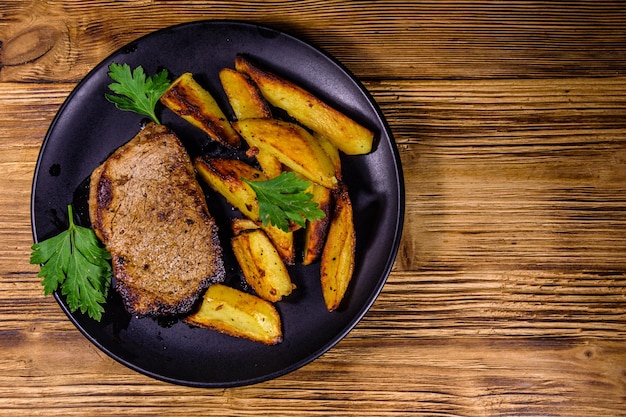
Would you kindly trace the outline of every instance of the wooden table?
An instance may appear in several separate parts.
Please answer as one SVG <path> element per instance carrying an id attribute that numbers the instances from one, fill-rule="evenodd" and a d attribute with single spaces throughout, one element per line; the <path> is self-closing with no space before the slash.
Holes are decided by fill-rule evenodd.
<path id="1" fill-rule="evenodd" d="M 98 0 L 46 1 L 3 0 L 0 13 L 0 415 L 55 416 L 325 415 L 532 416 L 626 416 L 626 8 L 621 1 L 534 2 L 466 1 L 419 2 L 315 0 L 301 2 Z M 71 324 L 52 297 L 44 297 L 37 268 L 28 264 L 32 240 L 29 202 L 34 167 L 43 138 L 57 110 L 80 79 L 109 54 L 138 37 L 169 25 L 203 19 L 233 19 L 266 24 L 294 34 L 334 55 L 362 81 L 386 115 L 399 149 L 406 182 L 406 220 L 398 257 L 383 292 L 361 323 L 339 344 L 316 361 L 281 378 L 251 386 L 227 389 L 197 389 L 160 382 L 127 369 L 95 348 Z"/>

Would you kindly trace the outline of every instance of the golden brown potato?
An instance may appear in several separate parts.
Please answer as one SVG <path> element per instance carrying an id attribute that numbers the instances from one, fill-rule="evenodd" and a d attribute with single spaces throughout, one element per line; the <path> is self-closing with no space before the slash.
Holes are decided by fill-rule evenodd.
<path id="1" fill-rule="evenodd" d="M 342 172 L 340 156 L 339 150 L 329 139 L 322 135 L 316 132 L 313 132 L 313 136 L 318 142 L 322 148 L 329 157 L 333 164 L 335 168 L 335 175 L 338 180 L 342 180 Z"/>
<path id="2" fill-rule="evenodd" d="M 284 231 L 275 226 L 269 224 L 266 226 L 261 224 L 261 228 L 263 229 L 274 245 L 284 263 L 288 265 L 293 265 L 295 261 L 295 251 L 294 232 L 290 230 L 288 231 Z"/>
<path id="3" fill-rule="evenodd" d="M 269 152 L 261 150 L 257 148 L 255 152 L 254 150 L 254 155 L 260 166 L 262 170 L 267 176 L 269 178 L 274 178 L 280 175 L 283 170 L 283 166 L 279 159 Z"/>
<path id="4" fill-rule="evenodd" d="M 203 156 L 205 157 L 197 157 L 194 162 L 195 167 L 202 179 L 214 190 L 226 198 L 227 201 L 240 211 L 247 217 L 255 221 L 259 221 L 259 204 L 256 194 L 252 188 L 241 179 L 242 178 L 249 180 L 268 180 L 264 173 L 240 160 Z"/>
<path id="5" fill-rule="evenodd" d="M 263 230 L 254 228 L 238 232 L 231 240 L 232 248 L 246 281 L 254 290 L 259 297 L 271 302 L 277 302 L 292 292 L 295 287 L 292 282 L 286 267 L 272 243 Z M 242 225 L 238 225 L 239 231 Z"/>
<path id="6" fill-rule="evenodd" d="M 229 68 L 224 68 L 219 74 L 221 82 L 235 116 L 239 120 L 254 118 L 272 118 L 272 113 L 268 104 L 253 81 L 245 74 Z M 257 149 L 252 152 L 252 156 L 256 157 L 262 170 L 269 178 L 273 178 L 279 175 L 282 170 L 282 165 L 273 155 Z"/>
<path id="7" fill-rule="evenodd" d="M 247 218 L 234 218 L 231 222 L 231 229 L 234 236 L 247 231 L 252 230 L 260 229 L 260 225 L 252 220 Z"/>
<path id="8" fill-rule="evenodd" d="M 306 227 L 304 237 L 304 250 L 303 265 L 309 265 L 318 260 L 322 252 L 325 243 L 330 221 L 330 214 L 332 202 L 332 191 L 318 184 L 312 184 L 307 191 L 313 195 L 312 200 L 316 202 L 318 206 L 325 214 L 324 218 L 313 221 L 308 221 Z"/>
<path id="9" fill-rule="evenodd" d="M 264 181 L 268 179 L 264 173 L 240 160 L 204 156 L 196 158 L 194 162 L 195 167 L 201 178 L 215 191 L 222 195 L 226 200 L 260 228 L 264 230 L 274 244 L 282 259 L 286 264 L 290 265 L 294 263 L 295 255 L 295 248 L 293 230 L 284 231 L 270 224 L 264 226 L 259 219 L 259 204 L 255 191 L 241 179 Z"/>
<path id="10" fill-rule="evenodd" d="M 236 148 L 240 146 L 240 138 L 233 128 L 225 115 L 213 96 L 195 81 L 191 73 L 184 73 L 174 81 L 165 93 L 161 96 L 160 101 L 168 108 L 187 121 L 205 132 L 213 139 L 230 148 Z"/>
<path id="11" fill-rule="evenodd" d="M 354 226 L 352 205 L 346 189 L 342 188 L 334 193 L 334 208 L 325 245 L 322 254 L 320 268 L 322 292 L 328 311 L 333 311 L 338 308 L 346 292 L 354 270 L 356 238 Z"/>
<path id="12" fill-rule="evenodd" d="M 271 118 L 272 114 L 271 109 L 261 94 L 257 87 L 246 74 L 240 72 L 229 68 L 223 68 L 219 74 L 220 80 L 236 118 L 239 120 L 250 118 Z"/>
<path id="13" fill-rule="evenodd" d="M 232 336 L 245 338 L 269 345 L 273 345 L 282 342 L 282 330 L 280 317 L 275 307 L 270 303 L 258 297 L 221 284 L 213 284 L 207 290 L 198 310 L 184 319 L 186 323 L 197 326 L 212 329 Z"/>
<path id="14" fill-rule="evenodd" d="M 263 229 L 274 245 L 276 250 L 285 264 L 288 265 L 293 265 L 295 261 L 295 247 L 293 231 L 284 231 L 270 224 L 266 226 L 260 222 L 256 222 L 247 218 L 238 218 L 232 220 L 232 228 L 234 235 L 236 235 L 244 231 L 254 229 Z"/>
<path id="15" fill-rule="evenodd" d="M 275 119 L 246 119 L 233 123 L 233 126 L 249 144 L 274 155 L 281 163 L 309 180 L 329 188 L 337 187 L 337 179 L 335 175 L 335 168 L 330 158 L 322 148 L 316 139 L 302 127 L 296 124 Z"/>
<path id="16" fill-rule="evenodd" d="M 265 98 L 271 105 L 285 110 L 291 116 L 310 129 L 324 135 L 330 140 L 342 151 L 347 154 L 366 154 L 372 151 L 374 133 L 353 120 L 341 112 L 333 108 L 303 88 L 273 73 L 263 70 L 241 55 L 237 55 L 235 62 L 235 68 L 239 71 L 247 74 L 256 84 Z"/>

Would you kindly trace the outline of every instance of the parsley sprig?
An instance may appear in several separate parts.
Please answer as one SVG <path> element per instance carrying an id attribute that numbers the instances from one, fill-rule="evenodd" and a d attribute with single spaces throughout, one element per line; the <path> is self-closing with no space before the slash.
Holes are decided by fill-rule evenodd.
<path id="1" fill-rule="evenodd" d="M 141 65 L 131 71 L 129 64 L 124 64 L 110 63 L 108 76 L 116 82 L 108 85 L 109 89 L 119 95 L 105 94 L 105 98 L 114 104 L 119 110 L 132 111 L 149 117 L 158 124 L 160 123 L 155 113 L 156 105 L 163 94 L 168 88 L 171 83 L 168 78 L 169 75 L 167 70 L 162 70 L 152 77 L 147 77 Z"/>
<path id="2" fill-rule="evenodd" d="M 99 322 L 104 311 L 103 307 L 111 282 L 111 274 L 110 255 L 100 243 L 92 229 L 76 225 L 73 220 L 73 210 L 70 204 L 68 210 L 69 225 L 68 229 L 55 236 L 33 245 L 29 263 L 42 265 L 38 276 L 43 278 L 42 283 L 45 295 L 49 295 L 60 287 L 62 293 L 65 297 L 71 312 L 79 310 Z"/>
<path id="3" fill-rule="evenodd" d="M 243 179 L 256 193 L 259 204 L 260 219 L 264 225 L 271 224 L 284 231 L 288 231 L 290 221 L 302 227 L 306 225 L 306 219 L 311 221 L 324 218 L 325 214 L 312 199 L 313 195 L 304 191 L 311 185 L 308 181 L 297 176 L 292 172 L 283 172 L 276 177 L 265 181 L 250 181 Z"/>

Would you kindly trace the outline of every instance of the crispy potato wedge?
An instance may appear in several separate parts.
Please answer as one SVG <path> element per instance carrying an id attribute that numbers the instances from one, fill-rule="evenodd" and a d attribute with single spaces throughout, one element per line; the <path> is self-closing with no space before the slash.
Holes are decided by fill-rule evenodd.
<path id="1" fill-rule="evenodd" d="M 195 81 L 192 74 L 187 72 L 178 77 L 161 97 L 160 100 L 165 106 L 184 119 L 209 135 L 209 137 L 230 148 L 236 148 L 240 146 L 240 138 L 232 126 L 213 96 Z"/>
<path id="2" fill-rule="evenodd" d="M 284 231 L 270 224 L 267 226 L 261 225 L 262 228 L 273 243 L 283 262 L 287 265 L 293 265 L 295 262 L 295 252 L 294 231 Z"/>
<path id="3" fill-rule="evenodd" d="M 259 217 L 259 204 L 255 192 L 241 178 L 260 181 L 268 179 L 263 172 L 240 160 L 204 156 L 196 158 L 194 162 L 195 167 L 201 178 L 215 191 L 222 195 L 232 205 L 255 224 L 266 232 L 284 262 L 289 265 L 293 264 L 295 259 L 295 246 L 293 230 L 284 231 L 270 224 L 266 226 L 261 223 Z"/>
<path id="4" fill-rule="evenodd" d="M 242 55 L 237 55 L 235 62 L 235 68 L 239 71 L 247 74 L 256 84 L 265 98 L 271 105 L 285 110 L 291 116 L 310 129 L 327 137 L 344 153 L 352 155 L 369 153 L 372 149 L 374 136 L 373 132 L 324 102 L 311 93 L 299 86 L 273 73 L 263 70 Z"/>
<path id="5" fill-rule="evenodd" d="M 339 150 L 330 140 L 323 135 L 317 132 L 313 132 L 313 136 L 318 142 L 322 148 L 329 157 L 335 168 L 335 175 L 338 180 L 342 180 L 342 172 L 340 155 Z"/>
<path id="6" fill-rule="evenodd" d="M 279 159 L 271 153 L 267 151 L 261 150 L 253 145 L 247 152 L 248 156 L 255 157 L 260 166 L 262 171 L 266 174 L 268 178 L 274 178 L 278 176 L 283 170 L 283 166 Z"/>
<path id="7" fill-rule="evenodd" d="M 338 308 L 345 294 L 352 277 L 355 261 L 355 253 L 356 241 L 352 205 L 346 188 L 343 187 L 334 193 L 334 208 L 325 245 L 322 253 L 320 265 L 321 283 L 324 300 L 328 311 L 333 311 Z"/>
<path id="8" fill-rule="evenodd" d="M 231 240 L 232 248 L 246 281 L 253 289 L 259 297 L 271 302 L 277 302 L 292 293 L 295 287 L 283 262 L 271 241 L 262 229 L 249 229 L 236 234 Z"/>
<path id="9" fill-rule="evenodd" d="M 213 284 L 207 290 L 198 310 L 185 318 L 183 322 L 200 327 L 209 328 L 236 337 L 240 337 L 270 345 L 274 345 L 282 342 L 282 330 L 280 317 L 275 307 L 269 302 L 255 296 L 221 284 Z"/>
<path id="10" fill-rule="evenodd" d="M 234 218 L 231 222 L 231 229 L 234 236 L 238 235 L 247 231 L 260 229 L 260 225 L 252 220 L 247 218 Z"/>
<path id="11" fill-rule="evenodd" d="M 222 85 L 236 118 L 239 120 L 250 118 L 272 118 L 272 113 L 270 107 L 256 86 L 246 74 L 229 68 L 225 68 L 220 71 L 219 76 Z"/>
<path id="12" fill-rule="evenodd" d="M 219 76 L 223 87 L 235 116 L 239 120 L 254 118 L 272 118 L 272 113 L 270 107 L 253 81 L 245 74 L 229 68 L 225 68 L 220 71 Z M 282 170 L 282 164 L 270 153 L 254 149 L 251 156 L 255 157 L 264 173 L 270 178 L 274 178 L 280 174 Z"/>
<path id="13" fill-rule="evenodd" d="M 253 189 L 240 178 L 251 180 L 266 180 L 267 178 L 264 173 L 259 170 L 240 160 L 203 156 L 205 157 L 197 157 L 194 161 L 194 165 L 201 178 L 215 191 L 225 197 L 227 201 L 240 211 L 245 216 L 255 221 L 259 221 L 259 205 L 257 197 Z"/>
<path id="14" fill-rule="evenodd" d="M 332 161 L 314 137 L 303 128 L 297 124 L 275 119 L 247 119 L 234 122 L 233 126 L 249 144 L 274 155 L 281 163 L 309 180 L 329 188 L 335 188 L 338 182 L 335 176 L 335 168 Z"/>
<path id="15" fill-rule="evenodd" d="M 312 200 L 316 202 L 321 210 L 325 213 L 325 217 L 314 221 L 308 221 L 305 229 L 304 238 L 304 246 L 303 265 L 309 265 L 318 260 L 322 252 L 325 243 L 330 221 L 330 214 L 332 203 L 332 193 L 330 189 L 317 184 L 312 184 L 307 191 L 313 195 Z"/>
<path id="16" fill-rule="evenodd" d="M 274 245 L 276 250 L 285 264 L 288 265 L 293 265 L 295 261 L 295 244 L 293 231 L 284 231 L 272 225 L 265 226 L 260 222 L 256 222 L 247 218 L 237 218 L 232 221 L 232 225 L 233 234 L 236 235 L 247 230 L 260 229 L 264 230 L 267 235 Z"/>

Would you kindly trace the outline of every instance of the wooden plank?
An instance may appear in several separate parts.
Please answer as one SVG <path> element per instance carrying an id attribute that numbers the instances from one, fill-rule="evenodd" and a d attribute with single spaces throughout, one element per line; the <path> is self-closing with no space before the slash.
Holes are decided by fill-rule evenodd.
<path id="1" fill-rule="evenodd" d="M 254 2 L 154 1 L 105 1 L 55 2 L 8 0 L 3 3 L 4 20 L 0 23 L 0 36 L 6 52 L 0 59 L 10 63 L 0 71 L 0 81 L 76 81 L 112 52 L 141 36 L 170 25 L 205 19 L 231 19 L 258 23 L 289 32 L 330 52 L 361 78 L 454 78 L 610 76 L 624 75 L 626 68 L 626 17 L 620 1 L 560 2 L 556 8 L 551 2 L 507 2 L 506 6 L 488 1 L 408 2 L 365 2 L 317 0 L 296 4 L 287 0 L 269 4 Z"/>
<path id="2" fill-rule="evenodd" d="M 626 200 L 623 188 L 626 173 L 623 162 L 626 157 L 626 79 L 618 77 L 586 83 L 579 79 L 526 81 L 514 80 L 451 82 L 391 82 L 366 84 L 386 114 L 399 146 L 406 179 L 407 201 L 406 227 L 397 267 L 404 270 L 427 269 L 462 270 L 466 268 L 476 269 L 577 271 L 598 272 L 623 272 L 626 229 L 622 213 Z"/>
<path id="3" fill-rule="evenodd" d="M 254 386 L 224 390 L 186 388 L 159 382 L 132 372 L 99 353 L 83 339 L 74 334 L 22 331 L 11 339 L 2 337 L 3 358 L 0 362 L 0 415 L 44 415 L 53 416 L 114 415 L 125 414 L 132 410 L 133 415 L 157 415 L 186 416 L 193 412 L 238 416 L 261 414 L 266 415 L 354 415 L 373 416 L 405 414 L 430 415 L 541 415 L 547 414 L 599 416 L 625 415 L 620 402 L 623 391 L 624 354 L 620 344 L 606 341 L 528 340 L 520 339 L 514 342 L 491 336 L 451 340 L 440 338 L 408 338 L 401 332 L 370 340 L 349 337 L 319 360 L 287 376 Z M 18 395 L 13 389 L 16 385 L 21 387 Z M 75 395 L 78 386 L 82 394 Z"/>
<path id="4" fill-rule="evenodd" d="M 404 335 L 416 338 L 429 338 L 446 337 L 451 340 L 481 336 L 492 337 L 522 337 L 534 339 L 563 338 L 582 340 L 607 340 L 622 341 L 626 335 L 626 279 L 621 271 L 610 274 L 584 272 L 484 270 L 469 267 L 456 271 L 424 267 L 420 272 L 392 273 L 376 303 L 359 326 L 361 338 L 385 338 L 391 322 L 396 330 L 400 329 Z"/>

